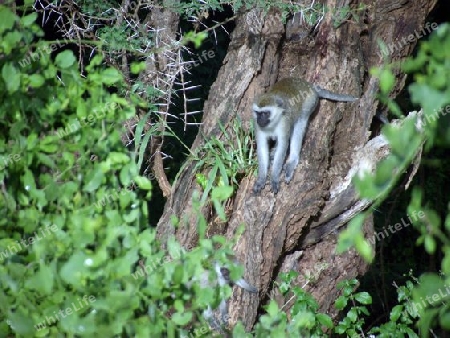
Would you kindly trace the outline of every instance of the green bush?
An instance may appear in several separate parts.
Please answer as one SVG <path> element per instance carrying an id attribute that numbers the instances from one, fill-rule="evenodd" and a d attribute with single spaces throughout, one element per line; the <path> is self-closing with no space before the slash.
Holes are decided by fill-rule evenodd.
<path id="1" fill-rule="evenodd" d="M 199 247 L 186 252 L 175 240 L 168 240 L 166 251 L 160 249 L 155 240 L 155 230 L 147 228 L 147 202 L 137 195 L 151 188 L 150 182 L 138 174 L 139 168 L 121 143 L 122 121 L 135 115 L 134 102 L 139 102 L 138 98 L 126 99 L 120 95 L 123 85 L 121 74 L 113 68 L 106 68 L 98 56 L 85 68 L 86 72 L 81 77 L 76 58 L 68 49 L 51 58 L 52 45 L 38 38 L 44 36 L 35 22 L 36 14 L 19 18 L 7 8 L 0 6 L 0 129 L 1 196 L 0 279 L 2 291 L 0 295 L 0 332 L 2 336 L 91 336 L 95 334 L 107 337 L 118 335 L 145 337 L 176 336 L 176 332 L 211 332 L 199 315 L 209 305 L 217 306 L 220 293 L 230 296 L 230 290 L 202 289 L 192 280 L 199 280 L 204 271 L 203 262 L 215 259 L 226 261 L 227 249 L 214 250 L 215 244 L 222 245 L 226 242 L 220 235 L 211 240 L 204 239 L 206 224 L 203 218 L 198 218 Z M 229 195 L 212 190 L 218 204 Z M 237 278 L 239 271 L 232 270 L 232 276 Z M 173 225 L 186 224 L 183 219 Z"/>
<path id="2" fill-rule="evenodd" d="M 76 59 L 70 49 L 51 57 L 51 44 L 39 38 L 44 35 L 35 23 L 36 13 L 18 18 L 9 8 L 0 6 L 0 191 L 0 260 L 0 336 L 12 335 L 25 337 L 92 336 L 111 337 L 117 335 L 144 337 L 173 336 L 178 332 L 205 329 L 205 324 L 198 314 L 209 305 L 218 306 L 219 292 L 230 294 L 230 289 L 205 291 L 194 282 L 204 271 L 204 262 L 213 259 L 225 261 L 229 249 L 214 250 L 214 245 L 225 244 L 224 238 L 204 239 L 201 235 L 199 247 L 186 252 L 176 241 L 169 240 L 165 251 L 157 243 L 154 229 L 148 229 L 147 200 L 150 195 L 151 182 L 139 175 L 138 166 L 121 142 L 122 122 L 135 115 L 135 105 L 146 106 L 137 98 L 125 98 L 120 95 L 124 87 L 122 76 L 115 68 L 106 68 L 99 56 L 94 57 L 81 76 Z M 232 270 L 232 276 L 237 278 L 242 271 Z M 198 225 L 205 228 L 205 219 L 199 219 Z"/>
<path id="3" fill-rule="evenodd" d="M 372 209 L 368 210 L 354 218 L 341 237 L 340 248 L 342 252 L 352 245 L 369 260 L 373 257 L 370 246 L 362 235 L 362 226 L 365 216 L 383 202 L 418 156 L 422 156 L 422 149 L 426 152 L 441 147 L 445 149 L 450 146 L 450 116 L 446 115 L 450 112 L 450 24 L 444 24 L 431 34 L 429 40 L 422 42 L 416 57 L 408 59 L 402 65 L 396 64 L 388 65 L 382 69 L 371 70 L 373 74 L 380 78 L 380 98 L 394 114 L 403 119 L 400 124 L 387 124 L 383 129 L 383 133 L 391 148 L 391 152 L 378 166 L 374 174 L 369 173 L 354 178 L 355 186 L 362 197 L 373 201 Z M 439 252 L 442 258 L 439 272 L 428 273 L 421 275 L 412 292 L 412 299 L 408 304 L 409 312 L 415 320 L 421 336 L 428 337 L 432 329 L 438 328 L 444 331 L 450 329 L 450 309 L 447 304 L 450 297 L 448 286 L 450 279 L 450 215 L 448 207 L 441 215 L 431 207 L 431 201 L 425 201 L 423 187 L 417 186 L 412 189 L 412 197 L 407 209 L 407 215 L 424 215 L 412 221 L 413 226 L 419 233 L 417 243 L 424 246 L 427 253 L 432 254 Z M 409 87 L 411 101 L 420 107 L 421 112 L 413 112 L 405 118 L 398 104 L 388 97 L 395 83 L 395 77 L 390 69 L 400 66 L 404 72 L 412 74 L 414 81 Z M 438 165 L 445 166 L 442 160 Z M 379 328 L 390 329 L 389 326 Z"/>
<path id="4" fill-rule="evenodd" d="M 150 182 L 137 176 L 137 169 L 123 149 L 119 127 L 122 120 L 134 115 L 134 108 L 124 98 L 108 92 L 109 86 L 121 86 L 121 75 L 116 70 L 102 67 L 100 58 L 96 57 L 86 69 L 86 75 L 81 77 L 74 54 L 67 49 L 51 60 L 48 43 L 34 39 L 42 34 L 34 23 L 35 13 L 18 19 L 8 8 L 0 7 L 0 68 L 1 72 L 0 89 L 0 163 L 5 164 L 0 176 L 2 182 L 0 251 L 2 262 L 0 273 L 2 286 L 1 301 L 2 332 L 8 331 L 25 336 L 44 336 L 62 334 L 120 333 L 133 312 L 139 309 L 138 284 L 130 275 L 131 269 L 138 259 L 141 246 L 151 238 L 151 233 L 142 230 L 145 218 L 145 203 L 137 198 L 137 192 L 125 188 L 134 180 L 141 189 L 150 189 Z"/>

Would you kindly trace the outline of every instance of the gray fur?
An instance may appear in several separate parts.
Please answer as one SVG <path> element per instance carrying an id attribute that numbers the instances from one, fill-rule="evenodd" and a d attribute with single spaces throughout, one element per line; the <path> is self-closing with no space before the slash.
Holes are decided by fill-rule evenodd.
<path id="1" fill-rule="evenodd" d="M 334 93 L 300 79 L 289 78 L 278 81 L 267 93 L 257 98 L 254 102 L 253 107 L 257 147 L 258 169 L 258 176 L 252 191 L 257 194 L 265 187 L 270 161 L 268 139 L 275 139 L 277 143 L 272 166 L 271 181 L 271 189 L 276 194 L 279 189 L 281 172 L 286 156 L 287 149 L 289 143 L 290 151 L 289 158 L 286 163 L 285 176 L 285 182 L 289 183 L 292 179 L 300 158 L 302 143 L 310 116 L 315 111 L 320 98 L 343 102 L 353 102 L 359 98 L 348 95 Z M 266 113 L 270 112 L 269 118 Z"/>
<path id="2" fill-rule="evenodd" d="M 353 102 L 360 99 L 349 95 L 341 94 L 334 93 L 325 89 L 324 89 L 317 85 L 313 85 L 314 89 L 319 97 L 322 98 L 334 101 L 343 102 Z"/>

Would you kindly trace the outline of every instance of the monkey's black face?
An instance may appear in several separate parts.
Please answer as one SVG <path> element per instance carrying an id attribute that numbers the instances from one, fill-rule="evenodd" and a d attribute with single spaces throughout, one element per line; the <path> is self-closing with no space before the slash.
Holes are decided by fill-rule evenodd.
<path id="1" fill-rule="evenodd" d="M 267 126 L 270 122 L 270 117 L 271 113 L 270 110 L 264 110 L 262 111 L 255 111 L 257 123 L 259 126 L 259 127 L 263 128 Z"/>

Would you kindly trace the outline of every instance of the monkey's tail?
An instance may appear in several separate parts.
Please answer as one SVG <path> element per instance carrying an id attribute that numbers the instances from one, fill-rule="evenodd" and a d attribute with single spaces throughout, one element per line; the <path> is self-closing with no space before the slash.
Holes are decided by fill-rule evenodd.
<path id="1" fill-rule="evenodd" d="M 389 122 L 389 120 L 379 111 L 377 111 L 375 116 L 384 124 L 388 124 Z"/>
<path id="2" fill-rule="evenodd" d="M 328 99 L 333 101 L 346 102 L 352 102 L 358 100 L 359 98 L 344 94 L 340 94 L 334 93 L 325 89 L 324 89 L 317 85 L 314 85 L 314 88 L 320 98 L 323 98 Z"/>
<path id="3" fill-rule="evenodd" d="M 243 279 L 239 279 L 239 280 L 235 282 L 235 284 L 244 289 L 252 293 L 257 293 L 258 291 L 258 289 L 248 283 Z"/>

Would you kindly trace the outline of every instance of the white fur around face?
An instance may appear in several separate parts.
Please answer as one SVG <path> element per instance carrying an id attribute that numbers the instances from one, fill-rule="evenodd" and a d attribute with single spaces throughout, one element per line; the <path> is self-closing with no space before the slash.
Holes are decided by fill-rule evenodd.
<path id="1" fill-rule="evenodd" d="M 284 110 L 282 108 L 274 106 L 263 107 L 259 107 L 258 105 L 254 103 L 253 106 L 253 115 L 256 122 L 257 115 L 256 112 L 265 111 L 270 111 L 269 124 L 263 128 L 262 128 L 258 126 L 258 128 L 259 128 L 266 131 L 274 131 L 278 125 L 283 115 Z"/>

